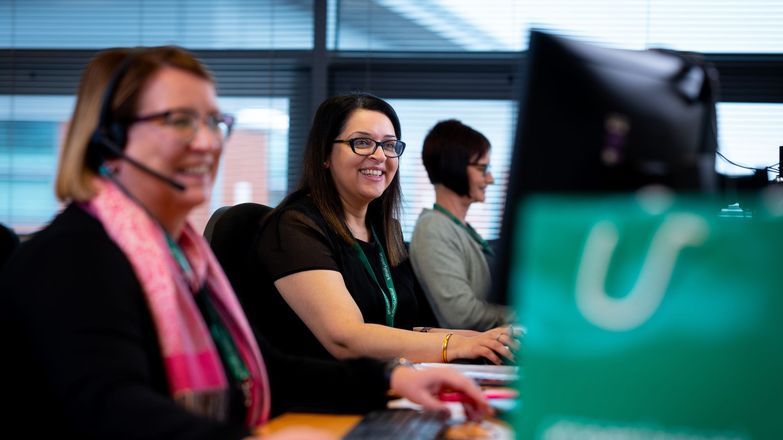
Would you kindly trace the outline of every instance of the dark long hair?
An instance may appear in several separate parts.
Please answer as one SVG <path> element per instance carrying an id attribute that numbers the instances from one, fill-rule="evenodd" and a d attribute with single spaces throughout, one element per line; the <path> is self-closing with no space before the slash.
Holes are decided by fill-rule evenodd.
<path id="1" fill-rule="evenodd" d="M 397 139 L 401 139 L 400 123 L 395 111 L 387 102 L 373 95 L 364 93 L 352 93 L 333 97 L 324 101 L 317 110 L 308 136 L 302 176 L 297 191 L 290 196 L 308 194 L 331 228 L 346 242 L 352 243 L 354 239 L 344 220 L 345 214 L 331 172 L 322 165 L 329 160 L 336 139 L 350 117 L 358 108 L 383 113 L 392 122 Z M 405 259 L 407 255 L 398 221 L 400 214 L 401 192 L 399 169 L 388 187 L 380 197 L 372 201 L 368 207 L 367 218 L 371 224 L 383 230 L 383 238 L 390 264 L 396 266 Z"/>

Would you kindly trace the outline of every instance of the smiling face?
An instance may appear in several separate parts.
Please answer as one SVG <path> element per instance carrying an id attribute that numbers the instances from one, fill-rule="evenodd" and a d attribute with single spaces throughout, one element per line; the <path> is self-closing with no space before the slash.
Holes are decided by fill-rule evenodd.
<path id="1" fill-rule="evenodd" d="M 189 111 L 200 117 L 199 127 L 192 139 L 183 138 L 181 131 L 159 119 L 134 123 L 129 126 L 125 154 L 165 176 L 170 177 L 185 186 L 185 190 L 181 191 L 121 160 L 113 161 L 119 182 L 124 186 L 161 220 L 172 214 L 186 214 L 193 208 L 209 199 L 222 151 L 222 136 L 208 129 L 203 122 L 205 116 L 218 113 L 217 99 L 214 85 L 209 81 L 186 71 L 165 66 L 149 78 L 139 98 L 137 117 L 164 112 L 175 109 Z"/>
<path id="2" fill-rule="evenodd" d="M 494 182 L 494 178 L 488 169 L 489 163 L 489 151 L 488 151 L 477 160 L 471 162 L 467 167 L 468 189 L 468 196 L 471 202 L 484 202 L 486 197 L 486 187 Z"/>
<path id="3" fill-rule="evenodd" d="M 392 181 L 397 171 L 399 158 L 387 158 L 380 147 L 370 156 L 362 156 L 354 153 L 349 145 L 344 143 L 335 143 L 326 165 L 330 171 L 342 203 L 359 208 L 365 208 L 373 200 L 381 196 Z M 363 109 L 357 109 L 351 114 L 336 139 L 348 140 L 362 137 L 380 141 L 397 139 L 393 124 L 387 116 L 380 112 Z"/>

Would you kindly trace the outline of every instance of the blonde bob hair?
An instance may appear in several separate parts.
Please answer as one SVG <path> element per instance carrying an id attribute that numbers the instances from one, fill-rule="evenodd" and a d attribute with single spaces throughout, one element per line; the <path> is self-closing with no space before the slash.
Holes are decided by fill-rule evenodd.
<path id="1" fill-rule="evenodd" d="M 108 122 L 123 124 L 122 129 L 127 131 L 127 122 L 136 116 L 139 98 L 148 80 L 163 67 L 172 67 L 192 73 L 213 83 L 212 75 L 194 56 L 182 48 L 173 46 L 138 48 L 114 48 L 99 52 L 87 65 L 82 74 L 79 85 L 76 105 L 68 126 L 60 152 L 55 187 L 56 196 L 63 202 L 74 201 L 85 201 L 91 199 L 96 192 L 92 182 L 99 172 L 90 164 L 89 155 L 97 153 L 90 150 L 90 141 L 100 121 L 104 99 L 111 99 L 109 106 Z M 110 85 L 115 82 L 115 90 L 112 96 L 105 96 Z"/>

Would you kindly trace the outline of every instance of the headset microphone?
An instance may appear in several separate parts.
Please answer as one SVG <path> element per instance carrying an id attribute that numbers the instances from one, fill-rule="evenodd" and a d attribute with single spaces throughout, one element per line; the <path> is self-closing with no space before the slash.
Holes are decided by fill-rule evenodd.
<path id="1" fill-rule="evenodd" d="M 124 153 L 126 138 L 127 125 L 114 120 L 111 108 L 111 103 L 122 79 L 130 68 L 133 62 L 137 57 L 138 52 L 130 51 L 115 70 L 105 89 L 101 105 L 98 126 L 89 139 L 86 159 L 88 166 L 97 172 L 105 160 L 109 158 L 118 158 L 125 161 L 145 173 L 162 181 L 177 190 L 182 192 L 186 189 L 185 185 L 172 178 L 152 169 Z"/>
<path id="2" fill-rule="evenodd" d="M 127 162 L 141 171 L 146 173 L 151 176 L 158 179 L 179 191 L 185 191 L 186 187 L 185 185 L 170 177 L 164 175 L 143 164 L 137 160 L 125 154 L 122 149 L 103 134 L 96 130 L 90 142 L 99 143 L 106 149 L 118 157 L 118 158 Z"/>

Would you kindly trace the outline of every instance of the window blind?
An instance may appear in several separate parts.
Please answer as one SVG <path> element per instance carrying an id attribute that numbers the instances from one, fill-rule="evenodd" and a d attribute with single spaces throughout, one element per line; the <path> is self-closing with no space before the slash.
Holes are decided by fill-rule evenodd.
<path id="1" fill-rule="evenodd" d="M 773 0 L 597 0 L 586 2 L 579 0 L 482 0 L 479 5 L 473 0 L 332 0 L 335 4 L 330 10 L 330 22 L 337 28 L 330 33 L 330 47 L 340 50 L 380 51 L 389 50 L 418 51 L 517 51 L 526 49 L 528 32 L 533 26 L 609 45 L 637 49 L 661 47 L 700 52 L 763 53 L 783 53 L 783 3 Z"/>
<path id="2" fill-rule="evenodd" d="M 409 240 L 418 217 L 423 208 L 431 208 L 435 200 L 435 194 L 422 163 L 421 154 L 424 137 L 437 122 L 447 119 L 457 119 L 485 135 L 491 141 L 490 157 L 491 169 L 495 182 L 487 188 L 485 202 L 472 204 L 466 220 L 486 239 L 494 239 L 498 237 L 508 178 L 508 172 L 513 146 L 513 128 L 516 121 L 516 102 L 508 100 L 463 100 L 453 99 L 447 100 L 393 99 L 389 101 L 398 114 L 402 127 L 403 139 L 407 144 L 405 152 L 400 160 L 399 169 L 404 201 L 402 223 L 405 239 Z"/>
<path id="3" fill-rule="evenodd" d="M 309 116 L 308 71 L 303 65 L 308 56 L 301 53 L 313 45 L 313 0 L 230 0 L 219 2 L 171 0 L 151 1 L 106 0 L 102 1 L 11 0 L 0 4 L 0 169 L 0 221 L 23 233 L 35 231 L 49 220 L 60 207 L 52 194 L 58 148 L 70 112 L 81 71 L 97 50 L 106 47 L 169 44 L 178 44 L 192 51 L 215 75 L 222 106 L 238 117 L 237 129 L 229 142 L 211 203 L 195 211 L 191 219 L 197 228 L 202 227 L 211 211 L 222 205 L 250 200 L 275 205 L 288 191 L 289 144 L 300 144 L 302 120 Z"/>
<path id="4" fill-rule="evenodd" d="M 101 1 L 11 0 L 0 2 L 0 111 L 5 114 L 0 141 L 0 174 L 6 177 L 0 198 L 8 198 L 10 182 L 21 185 L 20 165 L 25 162 L 19 148 L 39 133 L 37 143 L 62 122 L 21 120 L 19 106 L 36 105 L 41 113 L 48 112 L 49 103 L 28 104 L 27 98 L 72 97 L 82 68 L 98 48 L 120 45 L 180 44 L 195 52 L 217 76 L 219 96 L 243 101 L 236 111 L 250 111 L 249 115 L 288 113 L 287 148 L 274 151 L 275 193 L 282 195 L 298 181 L 304 143 L 314 110 L 311 98 L 362 89 L 394 101 L 403 119 L 403 135 L 409 146 L 403 159 L 405 171 L 412 168 L 407 161 L 420 159 L 411 148 L 436 121 L 456 116 L 488 135 L 493 143 L 493 172 L 498 182 L 492 191 L 501 189 L 504 171 L 501 158 L 495 156 L 501 144 L 489 123 L 497 121 L 513 137 L 514 124 L 502 121 L 515 115 L 520 61 L 524 60 L 528 28 L 541 27 L 603 44 L 634 48 L 661 46 L 704 52 L 718 66 L 722 83 L 720 113 L 721 151 L 736 162 L 766 164 L 773 155 L 779 111 L 775 104 L 783 103 L 783 48 L 779 28 L 783 5 L 770 1 L 687 0 L 599 1 L 586 3 L 573 0 L 482 0 L 479 5 L 471 0 L 230 0 L 218 2 L 174 0 Z M 404 193 L 410 195 L 430 191 L 426 178 L 404 175 Z M 411 226 L 420 208 L 408 206 L 405 224 Z M 490 121 L 470 115 L 470 108 L 483 108 Z M 235 195 L 233 190 L 214 203 L 229 203 Z M 313 41 L 326 41 L 327 50 L 313 49 Z M 481 232 L 493 237 L 491 219 Z M 312 35 L 315 29 L 325 29 L 325 39 Z M 40 191 L 52 192 L 50 187 L 39 182 Z M 15 203 L 35 198 L 14 196 Z M 53 125 L 32 129 L 28 123 Z M 246 186 L 240 185 L 239 196 L 247 195 Z M 7 214 L 0 209 L 0 221 L 7 221 Z M 55 158 L 55 143 L 47 151 Z"/>
<path id="5" fill-rule="evenodd" d="M 6 26 L 0 26 L 0 44 L 4 47 L 27 48 L 52 48 L 73 49 L 120 46 L 175 44 L 194 49 L 312 49 L 312 0 L 142 0 L 136 1 L 114 0 L 72 0 L 65 2 L 57 0 L 11 0 L 2 2 L 0 20 Z"/>
<path id="6" fill-rule="evenodd" d="M 527 49 L 527 33 L 533 26 L 597 44 L 632 49 L 660 47 L 703 52 L 718 65 L 723 85 L 721 97 L 732 104 L 719 105 L 720 152 L 751 165 L 772 162 L 780 112 L 775 105 L 759 106 L 741 104 L 747 102 L 783 102 L 782 66 L 783 32 L 776 23 L 783 22 L 783 3 L 767 1 L 646 0 L 642 1 L 604 0 L 585 2 L 574 0 L 484 0 L 478 8 L 475 1 L 449 0 L 332 0 L 329 9 L 329 46 L 342 55 L 333 69 L 330 85 L 332 93 L 354 90 L 367 90 L 393 100 L 403 121 L 403 137 L 410 144 L 401 163 L 406 210 L 403 222 L 405 235 L 409 234 L 421 208 L 431 203 L 431 188 L 422 168 L 409 173 L 420 164 L 420 150 L 425 128 L 417 126 L 460 115 L 473 121 L 458 102 L 468 99 L 515 102 L 519 71 L 513 68 L 520 58 L 502 60 L 502 56 Z M 493 201 L 484 206 L 492 213 L 478 219 L 470 219 L 488 238 L 495 238 L 502 207 Z M 493 140 L 493 173 L 498 181 L 495 189 L 503 189 L 508 171 L 505 158 L 496 156 L 499 144 Z M 494 119 L 499 127 L 490 127 L 487 121 L 477 121 L 477 130 L 493 132 L 505 126 L 510 140 L 513 136 L 514 124 L 503 120 L 508 113 Z M 717 171 L 732 174 L 741 171 L 718 160 Z M 492 63 L 481 64 L 491 58 L 493 52 L 499 54 Z"/>

